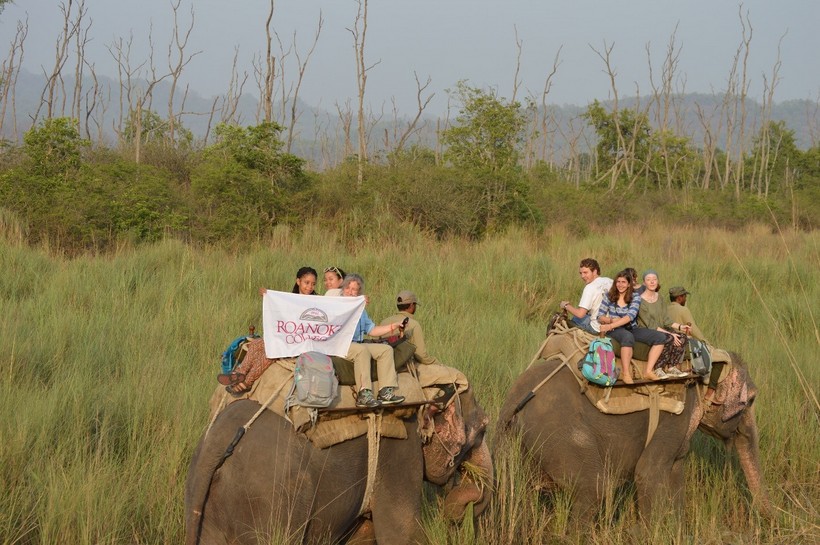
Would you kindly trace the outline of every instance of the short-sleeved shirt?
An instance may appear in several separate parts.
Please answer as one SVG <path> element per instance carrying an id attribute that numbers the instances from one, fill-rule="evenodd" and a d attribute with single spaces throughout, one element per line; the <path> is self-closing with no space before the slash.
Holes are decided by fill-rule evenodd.
<path id="1" fill-rule="evenodd" d="M 692 330 L 691 332 L 693 337 L 702 341 L 706 340 L 702 332 L 695 323 L 691 312 L 687 307 L 683 306 L 676 302 L 669 303 L 668 313 L 671 320 L 680 324 L 691 324 Z"/>
<path id="2" fill-rule="evenodd" d="M 611 278 L 599 276 L 585 286 L 578 306 L 587 310 L 590 318 L 590 325 L 596 332 L 600 330 L 600 325 L 597 320 L 600 305 L 606 294 L 611 287 L 613 282 Z"/>
<path id="3" fill-rule="evenodd" d="M 405 328 L 404 333 L 408 340 L 414 344 L 416 348 L 414 355 L 414 359 L 418 362 L 425 365 L 434 364 L 441 364 L 436 358 L 431 356 L 427 353 L 425 340 L 423 331 L 420 324 L 411 313 L 405 311 L 401 311 L 383 320 L 379 325 L 386 325 L 401 321 L 405 318 L 409 318 L 407 326 Z"/>
<path id="4" fill-rule="evenodd" d="M 375 324 L 370 318 L 366 310 L 363 310 L 356 327 L 352 340 L 352 342 L 362 342 L 365 335 L 369 333 L 375 326 Z"/>

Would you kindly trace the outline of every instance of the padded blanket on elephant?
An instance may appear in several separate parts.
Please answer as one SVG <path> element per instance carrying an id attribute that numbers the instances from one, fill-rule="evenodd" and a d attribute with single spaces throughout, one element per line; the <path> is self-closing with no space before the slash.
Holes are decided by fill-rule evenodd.
<path id="1" fill-rule="evenodd" d="M 607 414 L 626 414 L 649 409 L 653 404 L 657 404 L 659 410 L 678 415 L 683 411 L 686 388 L 685 384 L 679 382 L 673 383 L 659 382 L 614 388 L 600 386 L 585 381 L 578 368 L 578 362 L 586 355 L 589 343 L 596 337 L 578 328 L 568 328 L 557 323 L 534 357 L 533 362 L 558 358 L 565 362 L 578 379 L 580 384 L 584 384 L 583 392 L 591 403 L 600 411 Z M 645 362 L 633 358 L 633 376 L 640 378 Z M 617 362 L 620 366 L 620 358 Z"/>
<path id="2" fill-rule="evenodd" d="M 320 409 L 315 425 L 311 425 L 312 420 L 310 410 L 300 406 L 293 406 L 285 413 L 285 401 L 292 384 L 295 358 L 279 359 L 267 368 L 248 393 L 237 398 L 232 397 L 221 385 L 216 389 L 210 401 L 211 421 L 229 404 L 240 399 L 251 399 L 277 414 L 290 420 L 297 431 L 303 432 L 319 449 L 364 435 L 368 432 L 368 417 L 362 414 L 352 414 L 341 411 L 330 412 Z M 459 394 L 469 387 L 466 377 L 459 370 L 439 365 L 422 365 L 418 371 L 419 380 L 407 372 L 398 373 L 399 393 L 406 397 L 405 403 L 415 403 L 433 400 L 439 393 L 438 384 L 454 384 Z M 407 435 L 402 419 L 415 414 L 417 407 L 397 407 L 385 412 L 379 419 L 379 433 L 388 438 L 406 439 Z M 328 409 L 355 409 L 355 387 L 340 386 L 338 395 Z M 374 390 L 379 390 L 378 381 L 373 381 Z"/>

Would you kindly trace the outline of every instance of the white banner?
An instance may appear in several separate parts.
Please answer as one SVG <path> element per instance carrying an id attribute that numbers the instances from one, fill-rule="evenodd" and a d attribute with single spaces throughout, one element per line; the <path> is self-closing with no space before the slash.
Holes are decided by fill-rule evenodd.
<path id="1" fill-rule="evenodd" d="M 365 306 L 365 297 L 329 297 L 304 295 L 267 290 L 263 298 L 263 335 L 267 358 L 280 358 L 296 356 L 304 352 L 316 351 L 329 355 L 346 356 L 360 316 Z"/>

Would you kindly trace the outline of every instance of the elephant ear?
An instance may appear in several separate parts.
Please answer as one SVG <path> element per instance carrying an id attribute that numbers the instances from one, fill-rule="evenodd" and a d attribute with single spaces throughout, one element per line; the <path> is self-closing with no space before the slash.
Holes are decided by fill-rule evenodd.
<path id="1" fill-rule="evenodd" d="M 721 415 L 721 421 L 726 422 L 750 406 L 754 400 L 757 394 L 757 389 L 755 385 L 752 381 L 746 368 L 737 365 L 733 365 L 732 369 L 727 377 L 719 386 L 717 397 L 720 398 L 723 404 Z"/>

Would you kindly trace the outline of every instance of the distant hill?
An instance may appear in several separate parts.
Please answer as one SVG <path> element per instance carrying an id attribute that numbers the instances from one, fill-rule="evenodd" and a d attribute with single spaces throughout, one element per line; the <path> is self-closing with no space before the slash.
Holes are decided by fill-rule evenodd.
<path id="1" fill-rule="evenodd" d="M 315 107 L 299 101 L 297 105 L 298 118 L 294 131 L 293 152 L 309 161 L 317 169 L 337 163 L 354 150 L 345 148 L 345 124 L 339 112 Z M 45 81 L 44 76 L 21 70 L 13 94 L 9 94 L 1 136 L 8 139 L 19 137 L 29 129 L 41 103 Z M 721 95 L 691 93 L 673 97 L 673 107 L 669 110 L 680 114 L 668 123 L 672 129 L 690 136 L 697 147 L 703 142 L 703 128 L 698 111 L 711 120 L 712 132 L 716 132 L 720 122 Z M 201 140 L 224 117 L 224 97 L 204 97 L 190 89 L 184 99 L 178 88 L 175 109 L 183 109 L 182 124 Z M 798 146 L 802 149 L 810 148 L 818 136 L 818 104 L 807 100 L 791 100 L 773 105 L 772 120 L 782 120 L 795 134 Z M 583 141 L 594 142 L 594 133 L 577 118 L 585 111 L 587 105 L 548 105 L 549 113 L 554 122 L 551 133 L 553 156 L 559 160 L 568 153 L 569 145 L 564 136 L 585 127 Z M 107 104 L 97 107 L 87 122 L 93 138 L 100 129 L 109 144 L 115 141 L 114 129 L 120 117 L 120 90 L 118 81 L 98 75 L 97 83 Z M 371 147 L 374 153 L 390 148 L 407 125 L 409 119 L 389 120 L 385 114 L 370 129 Z M 255 125 L 260 118 L 258 98 L 246 92 L 239 98 L 234 119 L 242 125 Z M 445 123 L 432 116 L 423 117 L 411 142 L 433 148 L 436 144 L 437 125 Z M 151 109 L 166 118 L 170 86 L 166 81 L 154 87 Z M 747 99 L 747 138 L 751 138 L 760 126 L 761 104 Z M 356 142 L 356 123 L 352 113 L 354 106 L 350 104 L 338 107 L 351 119 L 348 144 Z M 647 107 L 652 101 L 647 97 L 620 100 L 621 108 Z M 274 106 L 275 116 L 288 123 L 289 108 L 283 117 L 280 103 Z M 72 78 L 65 78 L 62 86 L 70 94 L 74 84 Z M 648 111 L 651 122 L 657 119 L 657 110 L 654 104 Z M 89 78 L 82 86 L 86 95 L 94 86 Z M 55 110 L 55 116 L 70 112 L 70 108 L 61 111 L 61 103 Z M 38 116 L 43 117 L 46 109 L 42 108 Z"/>

